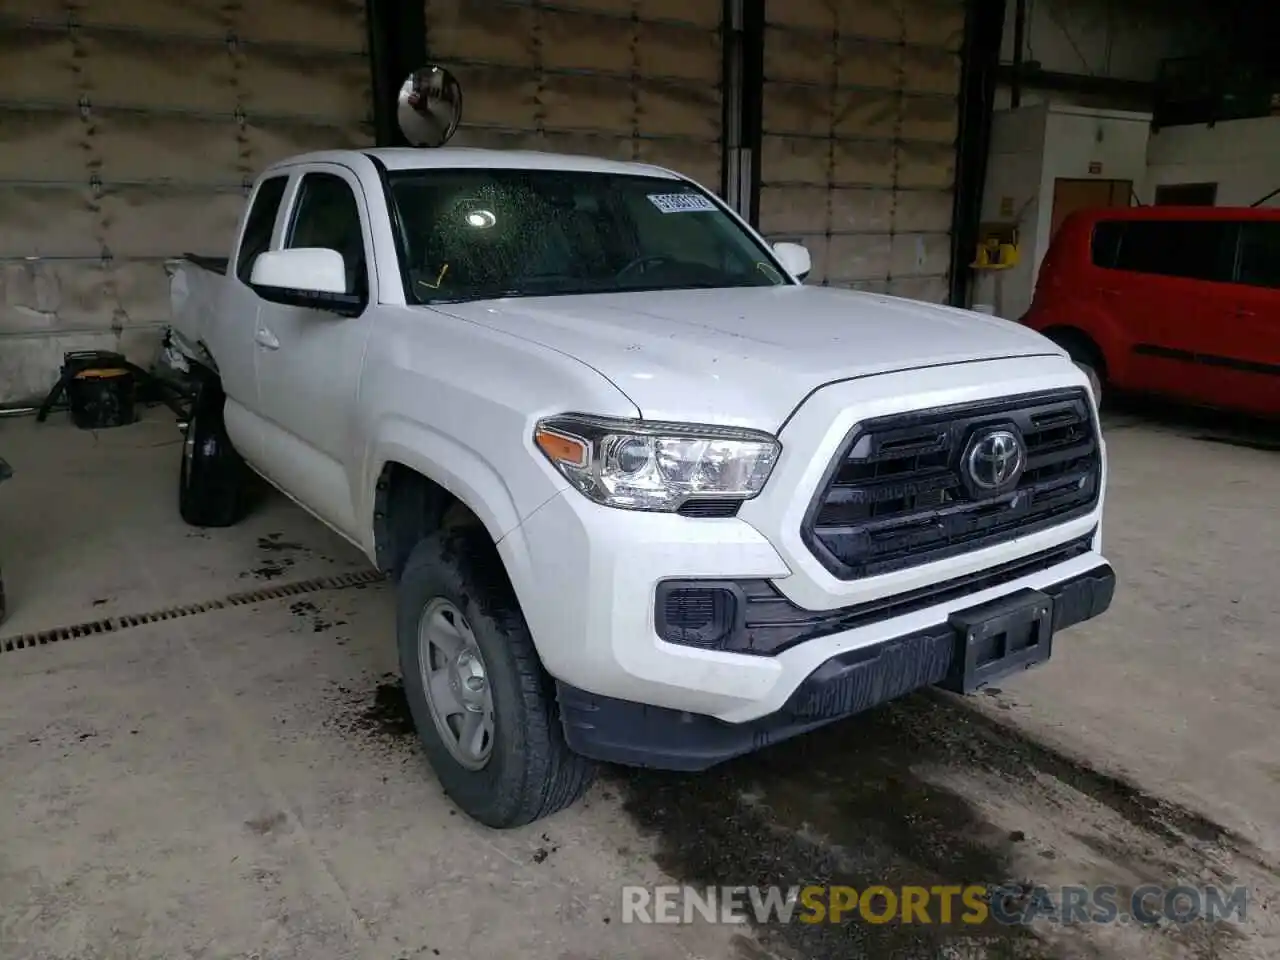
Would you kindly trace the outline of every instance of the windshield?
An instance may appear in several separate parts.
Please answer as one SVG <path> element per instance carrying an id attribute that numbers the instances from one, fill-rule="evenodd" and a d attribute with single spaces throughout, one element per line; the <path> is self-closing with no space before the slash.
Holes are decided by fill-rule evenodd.
<path id="1" fill-rule="evenodd" d="M 505 297 L 780 285 L 788 283 L 768 252 L 703 192 L 685 181 L 656 177 L 555 170 L 457 168 L 391 172 L 390 192 L 402 235 L 408 286 L 416 300 L 423 303 Z"/>

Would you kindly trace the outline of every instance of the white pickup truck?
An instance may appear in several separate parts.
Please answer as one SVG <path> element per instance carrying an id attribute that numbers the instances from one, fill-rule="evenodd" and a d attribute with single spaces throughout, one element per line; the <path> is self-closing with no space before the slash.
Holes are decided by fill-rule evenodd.
<path id="1" fill-rule="evenodd" d="M 595 760 L 682 770 L 698 770 L 933 684 L 965 692 L 1047 659 L 1056 632 L 1106 610 L 1116 578 L 1099 551 L 1106 458 L 1087 379 L 1056 345 L 1021 326 L 977 314 L 880 295 L 803 285 L 810 255 L 796 244 L 768 245 L 710 192 L 664 168 L 578 157 L 459 149 L 379 149 L 302 155 L 271 167 L 256 182 L 229 261 L 215 265 L 191 257 L 171 267 L 175 330 L 203 373 L 182 456 L 179 509 L 189 523 L 219 527 L 239 518 L 246 465 L 350 541 L 397 582 L 397 635 L 405 690 L 426 751 L 445 790 L 466 813 L 496 828 L 526 823 L 571 803 L 588 785 Z"/>

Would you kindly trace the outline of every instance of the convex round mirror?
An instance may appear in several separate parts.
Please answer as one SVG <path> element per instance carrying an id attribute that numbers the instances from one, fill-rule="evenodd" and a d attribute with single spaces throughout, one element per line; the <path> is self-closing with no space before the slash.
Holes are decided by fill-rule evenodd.
<path id="1" fill-rule="evenodd" d="M 430 64 L 410 74 L 402 86 L 398 97 L 397 119 L 401 131 L 411 145 L 421 147 L 440 147 L 452 137 L 460 123 L 462 110 L 462 93 L 460 85 L 451 72 L 441 66 Z"/>

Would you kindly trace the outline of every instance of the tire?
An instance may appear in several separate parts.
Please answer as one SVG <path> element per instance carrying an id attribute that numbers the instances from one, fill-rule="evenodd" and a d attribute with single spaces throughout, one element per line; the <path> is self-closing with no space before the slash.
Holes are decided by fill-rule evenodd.
<path id="1" fill-rule="evenodd" d="M 540 663 L 529 631 L 486 530 L 472 524 L 442 529 L 420 541 L 410 554 L 397 588 L 397 630 L 400 664 L 407 700 L 426 755 L 447 796 L 473 819 L 499 830 L 525 825 L 573 804 L 591 785 L 596 765 L 571 751 L 565 742 L 552 682 Z M 464 723 L 479 725 L 481 732 L 474 737 L 455 736 Z M 428 691 L 446 680 L 452 695 L 432 697 Z M 489 717 L 487 738 L 476 716 Z M 472 697 L 460 712 L 455 701 Z M 474 654 L 479 654 L 480 666 L 476 673 Z"/>
<path id="2" fill-rule="evenodd" d="M 1050 339 L 1067 352 L 1070 358 L 1087 378 L 1097 406 L 1101 410 L 1103 403 L 1105 379 L 1105 369 L 1100 352 L 1093 342 L 1084 335 L 1070 329 L 1063 329 L 1049 334 Z"/>
<path id="3" fill-rule="evenodd" d="M 248 468 L 233 447 L 226 433 L 222 417 L 223 393 L 215 383 L 206 383 L 200 387 L 194 400 L 183 443 L 179 480 L 179 511 L 184 521 L 195 527 L 225 527 L 233 525 L 243 516 L 248 475 Z"/>
<path id="4" fill-rule="evenodd" d="M 1093 394 L 1096 406 L 1101 410 L 1103 403 L 1103 387 L 1101 378 L 1095 367 L 1085 362 L 1079 361 L 1075 361 L 1077 366 L 1085 375 L 1088 379 L 1090 384 L 1090 388 Z"/>

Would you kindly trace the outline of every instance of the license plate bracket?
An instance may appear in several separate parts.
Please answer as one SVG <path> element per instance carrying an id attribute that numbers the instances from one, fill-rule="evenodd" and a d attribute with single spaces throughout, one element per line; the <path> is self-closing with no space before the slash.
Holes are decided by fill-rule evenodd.
<path id="1" fill-rule="evenodd" d="M 1034 667 L 1048 660 L 1052 651 L 1053 619 L 1053 598 L 1043 592 L 1025 589 L 983 605 L 953 613 L 948 621 L 955 633 L 955 646 L 951 669 L 942 687 L 970 695 L 1000 678 Z"/>

